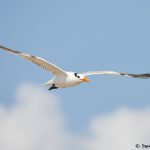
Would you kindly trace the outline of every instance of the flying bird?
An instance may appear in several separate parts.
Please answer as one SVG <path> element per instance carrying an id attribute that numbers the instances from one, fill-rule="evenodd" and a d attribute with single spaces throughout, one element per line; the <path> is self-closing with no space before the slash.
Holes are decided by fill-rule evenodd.
<path id="1" fill-rule="evenodd" d="M 84 82 L 90 82 L 90 81 L 87 77 L 87 76 L 94 75 L 108 75 L 121 76 L 125 76 L 133 78 L 140 78 L 145 79 L 150 78 L 150 73 L 142 74 L 132 74 L 120 72 L 110 71 L 93 71 L 85 72 L 81 73 L 71 72 L 66 71 L 51 63 L 39 57 L 35 56 L 25 53 L 19 51 L 13 50 L 4 46 L 0 45 L 0 49 L 6 51 L 10 53 L 21 57 L 31 62 L 48 71 L 52 73 L 54 77 L 52 79 L 42 85 L 50 86 L 49 87 L 48 91 L 49 90 L 60 88 L 63 88 L 75 86 L 80 84 Z"/>

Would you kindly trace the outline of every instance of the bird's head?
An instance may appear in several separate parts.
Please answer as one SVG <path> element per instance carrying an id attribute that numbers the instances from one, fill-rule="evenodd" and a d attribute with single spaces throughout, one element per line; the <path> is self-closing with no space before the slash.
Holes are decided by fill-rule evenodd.
<path id="1" fill-rule="evenodd" d="M 74 75 L 77 81 L 78 80 L 80 82 L 90 82 L 90 81 L 87 77 L 83 75 L 78 73 L 74 73 Z"/>

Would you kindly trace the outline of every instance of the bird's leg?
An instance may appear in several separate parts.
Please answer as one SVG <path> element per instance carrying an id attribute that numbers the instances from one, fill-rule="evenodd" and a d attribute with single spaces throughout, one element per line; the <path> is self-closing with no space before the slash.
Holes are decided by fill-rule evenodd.
<path id="1" fill-rule="evenodd" d="M 54 85 L 56 84 L 51 84 L 53 85 L 47 90 L 51 90 L 59 88 Z"/>

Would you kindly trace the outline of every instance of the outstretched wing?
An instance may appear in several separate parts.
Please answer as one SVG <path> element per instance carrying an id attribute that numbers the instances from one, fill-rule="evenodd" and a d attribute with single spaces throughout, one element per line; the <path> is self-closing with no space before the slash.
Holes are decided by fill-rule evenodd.
<path id="1" fill-rule="evenodd" d="M 85 75 L 83 76 L 96 75 L 108 75 L 121 76 L 125 76 L 133 78 L 140 78 L 145 79 L 150 78 L 150 73 L 142 74 L 134 74 L 124 73 L 112 71 L 91 71 L 82 73 L 81 74 Z"/>
<path id="2" fill-rule="evenodd" d="M 23 58 L 27 60 L 32 62 L 33 63 L 46 70 L 52 72 L 55 76 L 62 75 L 66 75 L 66 72 L 55 65 L 51 63 L 50 63 L 47 61 L 39 57 L 31 55 L 24 53 L 14 50 L 11 49 L 3 46 L 1 45 L 0 44 L 0 49 L 1 49 L 8 52 L 12 54 L 14 54 Z"/>

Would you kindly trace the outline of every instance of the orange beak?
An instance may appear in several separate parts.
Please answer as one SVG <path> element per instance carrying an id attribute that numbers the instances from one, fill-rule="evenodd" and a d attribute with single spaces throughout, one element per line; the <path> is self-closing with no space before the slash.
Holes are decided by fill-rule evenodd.
<path id="1" fill-rule="evenodd" d="M 85 76 L 83 79 L 79 79 L 83 82 L 89 82 L 91 81 L 87 78 Z"/>

